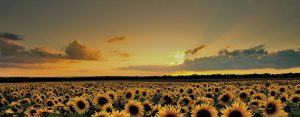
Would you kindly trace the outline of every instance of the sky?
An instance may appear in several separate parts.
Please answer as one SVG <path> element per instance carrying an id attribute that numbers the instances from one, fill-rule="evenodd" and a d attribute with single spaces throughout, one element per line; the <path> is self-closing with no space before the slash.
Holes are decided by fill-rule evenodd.
<path id="1" fill-rule="evenodd" d="M 300 0 L 294 0 L 178 0 L 85 0 L 28 0 L 24 1 L 10 0 L 0 0 L 0 76 L 119 76 L 179 75 L 192 74 L 219 74 L 275 73 L 300 72 Z"/>

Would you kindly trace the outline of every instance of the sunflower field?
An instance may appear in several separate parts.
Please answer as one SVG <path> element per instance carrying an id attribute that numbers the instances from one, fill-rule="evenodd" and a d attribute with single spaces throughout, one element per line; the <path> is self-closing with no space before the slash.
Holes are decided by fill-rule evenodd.
<path id="1" fill-rule="evenodd" d="M 1 83 L 0 88 L 0 117 L 91 117 L 181 117 L 300 117 L 300 80 L 258 80 L 254 81 L 239 81 L 217 82 L 149 82 L 127 81 L 93 81 L 79 82 L 49 82 L 27 83 Z"/>

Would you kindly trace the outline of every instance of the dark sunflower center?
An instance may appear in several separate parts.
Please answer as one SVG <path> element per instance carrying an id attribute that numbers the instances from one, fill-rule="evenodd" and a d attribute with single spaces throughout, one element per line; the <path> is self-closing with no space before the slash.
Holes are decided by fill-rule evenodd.
<path id="1" fill-rule="evenodd" d="M 280 102 L 286 102 L 286 98 L 284 97 L 283 96 L 280 100 L 282 101 Z"/>
<path id="2" fill-rule="evenodd" d="M 164 96 L 163 100 L 164 99 L 166 104 L 171 104 L 172 100 L 171 97 L 167 96 Z"/>
<path id="3" fill-rule="evenodd" d="M 129 110 L 130 114 L 135 115 L 137 115 L 139 111 L 138 107 L 133 105 L 131 105 L 130 107 L 129 105 Z"/>
<path id="4" fill-rule="evenodd" d="M 38 112 L 35 110 L 31 110 L 30 112 L 30 116 L 31 114 L 32 116 L 36 113 Z"/>
<path id="5" fill-rule="evenodd" d="M 300 90 L 298 90 L 294 92 L 297 94 L 300 94 Z"/>
<path id="6" fill-rule="evenodd" d="M 271 103 L 267 105 L 266 112 L 268 114 L 274 114 L 276 111 L 276 106 L 272 103 Z"/>
<path id="7" fill-rule="evenodd" d="M 75 108 L 72 106 L 68 107 L 70 108 L 71 112 L 76 112 Z"/>
<path id="8" fill-rule="evenodd" d="M 190 102 L 189 99 L 183 99 L 183 101 L 182 101 L 184 105 L 190 104 L 188 103 Z"/>
<path id="9" fill-rule="evenodd" d="M 112 99 L 114 99 L 114 95 L 111 94 L 108 96 Z"/>
<path id="10" fill-rule="evenodd" d="M 211 113 L 207 110 L 205 109 L 201 109 L 203 110 L 199 110 L 197 113 L 197 117 L 211 117 Z"/>
<path id="11" fill-rule="evenodd" d="M 256 102 L 252 102 L 251 105 L 253 105 L 257 106 L 259 104 Z"/>
<path id="12" fill-rule="evenodd" d="M 112 113 L 112 109 L 111 108 L 107 108 L 106 111 L 107 112 Z"/>
<path id="13" fill-rule="evenodd" d="M 142 92 L 142 95 L 145 96 L 148 94 L 146 92 Z"/>
<path id="14" fill-rule="evenodd" d="M 243 99 L 247 97 L 247 94 L 245 93 L 241 93 L 240 95 L 240 99 L 241 98 Z"/>
<path id="15" fill-rule="evenodd" d="M 146 111 L 150 111 L 151 110 L 151 106 L 149 104 L 145 104 L 143 105 L 144 107 L 145 112 Z"/>
<path id="16" fill-rule="evenodd" d="M 187 92 L 187 93 L 191 94 L 189 93 L 193 93 L 193 90 L 192 89 L 188 89 Z"/>
<path id="17" fill-rule="evenodd" d="M 79 101 L 78 100 L 77 105 L 79 109 L 84 109 L 86 105 L 83 101 Z"/>
<path id="18" fill-rule="evenodd" d="M 183 93 L 185 91 L 182 89 L 180 89 L 180 93 Z"/>
<path id="19" fill-rule="evenodd" d="M 223 103 L 224 102 L 228 102 L 230 98 L 229 95 L 224 95 L 222 98 Z"/>
<path id="20" fill-rule="evenodd" d="M 19 110 L 15 108 L 11 108 L 11 109 L 13 112 L 17 112 Z"/>
<path id="21" fill-rule="evenodd" d="M 235 111 L 230 112 L 228 116 L 229 117 L 243 117 L 242 113 L 239 111 L 235 110 Z"/>
<path id="22" fill-rule="evenodd" d="M 151 116 L 155 117 L 153 116 L 157 115 L 155 114 L 158 113 L 158 110 L 154 110 L 153 112 L 152 110 Z"/>
<path id="23" fill-rule="evenodd" d="M 191 94 L 188 96 L 194 100 L 195 98 L 196 97 L 192 94 Z"/>
<path id="24" fill-rule="evenodd" d="M 292 100 L 293 103 L 295 103 L 299 102 L 300 98 L 299 100 L 299 97 L 293 97 Z"/>
<path id="25" fill-rule="evenodd" d="M 52 101 L 47 101 L 47 106 L 53 106 L 54 105 Z"/>
<path id="26" fill-rule="evenodd" d="M 285 92 L 285 88 L 280 88 L 280 92 Z"/>
<path id="27" fill-rule="evenodd" d="M 274 96 L 276 94 L 273 90 L 271 93 L 271 96 Z"/>
<path id="28" fill-rule="evenodd" d="M 178 117 L 176 115 L 172 114 L 168 114 L 164 117 Z"/>
<path id="29" fill-rule="evenodd" d="M 102 97 L 98 98 L 98 104 L 102 106 L 106 104 L 108 101 L 106 98 Z"/>
<path id="30" fill-rule="evenodd" d="M 131 96 L 131 93 L 127 93 L 126 96 L 126 98 L 131 98 L 132 94 Z"/>
<path id="31" fill-rule="evenodd" d="M 217 88 L 216 87 L 215 92 L 219 92 L 219 89 Z"/>
<path id="32" fill-rule="evenodd" d="M 260 100 L 262 99 L 260 96 L 256 96 L 255 99 Z"/>
<path id="33" fill-rule="evenodd" d="M 210 94 L 206 94 L 207 99 L 208 98 L 212 98 L 212 95 Z"/>

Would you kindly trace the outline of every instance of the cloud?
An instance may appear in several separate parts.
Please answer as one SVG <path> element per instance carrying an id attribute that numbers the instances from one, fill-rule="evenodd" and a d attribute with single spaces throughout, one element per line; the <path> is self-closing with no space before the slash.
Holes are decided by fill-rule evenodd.
<path id="1" fill-rule="evenodd" d="M 23 39 L 22 36 L 11 33 L 5 32 L 0 32 L 0 38 L 4 39 L 15 40 L 22 40 Z"/>
<path id="2" fill-rule="evenodd" d="M 115 37 L 107 40 L 108 43 L 112 43 L 116 42 L 125 41 L 126 39 L 126 37 L 122 36 L 118 37 Z"/>
<path id="3" fill-rule="evenodd" d="M 100 51 L 95 51 L 78 42 L 79 41 L 74 41 L 72 42 L 66 47 L 65 52 L 67 56 L 67 58 L 71 59 L 84 60 L 98 60 L 100 55 Z"/>
<path id="4" fill-rule="evenodd" d="M 33 64 L 50 63 L 63 61 L 68 60 L 98 60 L 100 56 L 100 52 L 98 51 L 93 50 L 77 41 L 74 41 L 67 45 L 67 46 L 64 51 L 65 52 L 57 52 L 45 47 L 38 47 L 31 49 L 29 49 L 23 46 L 16 41 L 22 40 L 24 39 L 19 36 L 15 34 L 9 33 L 1 33 L 0 31 L 0 62 L 1 68 L 8 67 L 24 67 L 24 64 Z"/>
<path id="5" fill-rule="evenodd" d="M 289 49 L 273 52 L 269 52 L 265 49 L 264 45 L 260 45 L 250 48 L 230 51 L 226 49 L 223 49 L 219 51 L 218 55 L 215 56 L 196 58 L 193 60 L 185 60 L 183 64 L 172 66 L 158 66 L 154 65 L 146 66 L 132 66 L 119 68 L 125 70 L 132 70 L 153 71 L 198 71 L 221 70 L 236 70 L 255 69 L 268 68 L 281 69 L 285 69 L 297 67 L 300 67 L 300 60 L 299 62 L 300 54 L 300 50 Z"/>
<path id="6" fill-rule="evenodd" d="M 199 54 L 199 52 L 203 49 L 207 47 L 206 45 L 202 45 L 200 46 L 190 50 L 185 51 L 185 59 L 192 60 L 196 58 Z"/>
<path id="7" fill-rule="evenodd" d="M 63 58 L 63 55 L 59 53 L 49 49 L 50 48 L 42 47 L 36 47 L 38 48 L 31 49 L 30 54 L 35 57 L 44 58 Z"/>
<path id="8" fill-rule="evenodd" d="M 131 56 L 128 52 L 125 52 L 117 50 L 113 50 L 111 53 L 118 56 L 125 58 L 127 58 Z"/>

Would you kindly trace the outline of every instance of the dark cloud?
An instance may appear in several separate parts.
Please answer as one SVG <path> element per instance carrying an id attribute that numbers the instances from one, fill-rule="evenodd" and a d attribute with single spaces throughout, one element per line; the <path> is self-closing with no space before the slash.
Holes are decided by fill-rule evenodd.
<path id="1" fill-rule="evenodd" d="M 0 38 L 4 39 L 15 40 L 22 40 L 23 39 L 22 36 L 11 33 L 5 32 L 0 32 Z"/>
<path id="2" fill-rule="evenodd" d="M 17 55 L 18 56 L 22 55 L 26 53 L 25 47 L 22 46 L 13 40 L 9 40 L 0 38 L 0 57 L 9 57 Z"/>
<path id="3" fill-rule="evenodd" d="M 37 47 L 32 49 L 28 49 L 21 45 L 16 41 L 21 40 L 23 39 L 18 36 L 18 35 L 10 33 L 0 33 L 1 34 L 0 39 L 0 62 L 1 68 L 8 67 L 24 67 L 24 64 L 35 64 L 46 63 L 59 62 L 65 60 L 98 60 L 100 56 L 100 55 L 99 51 L 92 50 L 92 49 L 76 41 L 71 42 L 65 49 L 64 52 L 57 52 L 45 47 Z"/>
<path id="4" fill-rule="evenodd" d="M 67 56 L 67 58 L 71 59 L 84 60 L 98 60 L 100 55 L 100 52 L 99 51 L 95 51 L 78 42 L 79 41 L 74 41 L 72 42 L 66 47 L 65 52 Z"/>
<path id="5" fill-rule="evenodd" d="M 121 41 L 125 41 L 126 39 L 126 37 L 122 37 L 124 36 L 120 37 L 115 37 L 107 40 L 108 43 L 112 43 Z"/>
<path id="6" fill-rule="evenodd" d="M 122 57 L 127 58 L 131 56 L 128 52 L 121 51 L 117 50 L 113 50 L 111 53 L 120 57 Z"/>
<path id="7" fill-rule="evenodd" d="M 264 45 L 259 45 L 257 46 L 252 48 L 240 50 L 235 50 L 230 52 L 226 49 L 223 49 L 219 51 L 219 55 L 232 56 L 248 55 L 253 54 L 265 54 L 269 53 L 265 50 Z"/>
<path id="8" fill-rule="evenodd" d="M 279 69 L 285 69 L 297 67 L 300 67 L 300 50 L 295 50 L 291 49 L 283 50 L 275 52 L 268 52 L 264 47 L 264 45 L 260 45 L 255 47 L 247 49 L 236 50 L 230 51 L 226 49 L 223 49 L 219 51 L 218 55 L 214 56 L 207 57 L 197 58 L 193 60 L 185 60 L 183 64 L 178 65 L 174 66 L 154 66 L 156 65 L 148 66 L 132 66 L 120 68 L 120 69 L 133 70 L 156 71 L 197 71 L 220 70 L 230 70 L 253 69 L 270 68 Z"/>
<path id="9" fill-rule="evenodd" d="M 63 58 L 63 55 L 59 53 L 49 49 L 45 47 L 37 47 L 39 48 L 35 48 L 30 51 L 31 55 L 35 57 L 44 58 Z"/>
<path id="10" fill-rule="evenodd" d="M 185 51 L 185 59 L 192 60 L 198 56 L 200 51 L 201 50 L 205 48 L 206 46 L 207 45 L 202 45 L 200 46 L 190 50 Z"/>

